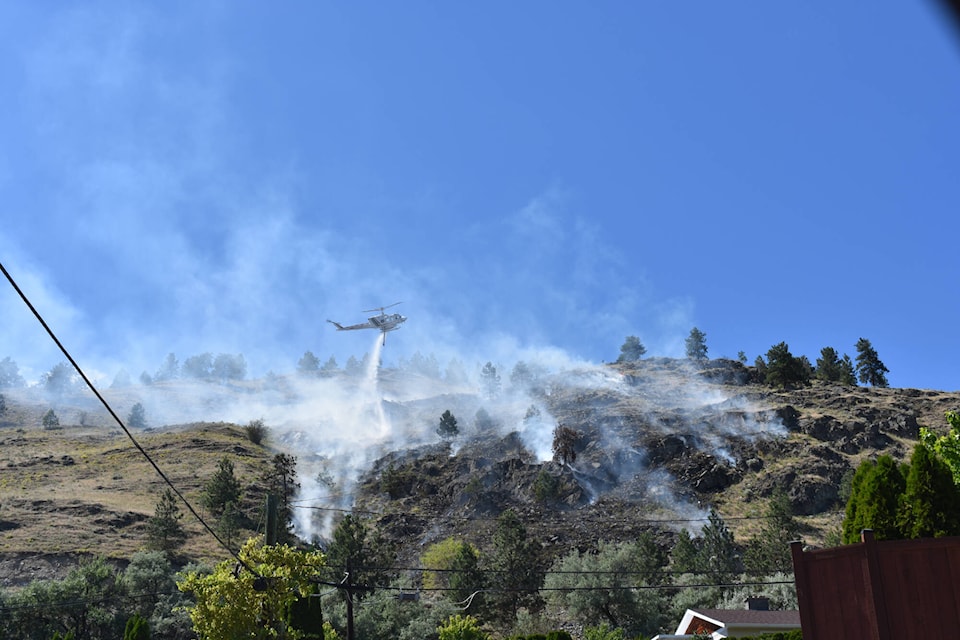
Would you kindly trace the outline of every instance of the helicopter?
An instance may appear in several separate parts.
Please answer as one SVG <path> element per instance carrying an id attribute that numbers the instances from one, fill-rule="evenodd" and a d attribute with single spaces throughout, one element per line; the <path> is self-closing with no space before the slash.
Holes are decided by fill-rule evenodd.
<path id="1" fill-rule="evenodd" d="M 328 319 L 327 321 L 334 325 L 338 331 L 356 330 L 365 329 L 379 329 L 383 336 L 383 344 L 385 344 L 386 332 L 393 331 L 399 329 L 401 324 L 408 319 L 399 313 L 386 314 L 385 310 L 402 303 L 398 302 L 390 305 L 364 310 L 364 313 L 371 313 L 379 310 L 379 315 L 369 317 L 367 322 L 348 326 L 344 326 L 334 321 Z"/>

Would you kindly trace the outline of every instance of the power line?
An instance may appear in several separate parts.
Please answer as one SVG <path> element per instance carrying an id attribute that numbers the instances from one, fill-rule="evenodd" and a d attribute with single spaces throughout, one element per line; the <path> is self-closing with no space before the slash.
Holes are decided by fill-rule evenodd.
<path id="1" fill-rule="evenodd" d="M 196 519 L 213 538 L 237 560 L 240 565 L 256 576 L 261 577 L 234 550 L 230 548 L 201 516 L 187 499 L 160 468 L 154 460 L 135 438 L 122 420 L 98 390 L 27 297 L 1 262 L 0 269 L 10 284 L 75 370 L 88 387 L 123 431 L 134 446 L 149 463 L 168 486 L 177 496 Z"/>

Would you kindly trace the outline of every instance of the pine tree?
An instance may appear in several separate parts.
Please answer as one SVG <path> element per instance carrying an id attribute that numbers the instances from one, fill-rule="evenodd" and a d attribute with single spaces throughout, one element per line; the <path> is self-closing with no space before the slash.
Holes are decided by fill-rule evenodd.
<path id="1" fill-rule="evenodd" d="M 618 363 L 639 361 L 647 350 L 638 337 L 632 335 L 627 336 L 623 344 L 620 348 L 620 354 L 617 360 Z"/>
<path id="2" fill-rule="evenodd" d="M 492 363 L 488 361 L 481 370 L 480 379 L 481 377 L 481 388 L 486 398 L 495 398 L 499 396 L 501 388 L 501 379 L 496 368 Z"/>
<path id="3" fill-rule="evenodd" d="M 297 369 L 298 373 L 305 375 L 311 375 L 316 373 L 319 369 L 319 359 L 310 351 L 306 351 L 299 361 L 298 360 Z"/>
<path id="4" fill-rule="evenodd" d="M 698 557 L 699 553 L 696 545 L 694 539 L 686 529 L 681 529 L 675 541 L 672 549 L 670 553 L 670 567 L 674 572 L 687 573 L 693 573 L 698 571 Z"/>
<path id="5" fill-rule="evenodd" d="M 856 344 L 857 353 L 856 362 L 856 372 L 861 382 L 876 387 L 887 388 L 888 384 L 885 374 L 889 372 L 887 368 L 880 360 L 876 351 L 868 339 L 860 338 Z"/>
<path id="6" fill-rule="evenodd" d="M 810 381 L 808 369 L 802 360 L 793 356 L 784 341 L 770 348 L 767 355 L 765 378 L 766 383 L 772 386 L 784 388 L 789 388 L 796 384 L 805 384 Z"/>
<path id="7" fill-rule="evenodd" d="M 904 536 L 908 538 L 937 537 L 960 534 L 960 492 L 954 483 L 952 473 L 948 466 L 925 445 L 919 442 L 914 449 L 911 460 L 898 516 L 898 525 Z"/>
<path id="8" fill-rule="evenodd" d="M 437 434 L 443 439 L 446 440 L 455 438 L 459 433 L 458 423 L 455 417 L 448 408 L 442 415 L 441 414 L 439 425 L 436 430 Z"/>
<path id="9" fill-rule="evenodd" d="M 539 601 L 538 591 L 543 579 L 543 571 L 539 565 L 537 550 L 539 546 L 535 541 L 528 538 L 526 529 L 515 512 L 509 509 L 502 513 L 498 519 L 493 537 L 494 550 L 490 559 L 491 578 L 495 591 L 489 595 L 488 601 L 493 607 L 492 614 L 502 620 L 515 620 L 517 611 L 522 607 L 536 605 Z"/>
<path id="10" fill-rule="evenodd" d="M 278 501 L 277 513 L 279 522 L 278 541 L 282 543 L 288 543 L 294 541 L 293 530 L 293 509 L 292 502 L 300 488 L 297 478 L 296 466 L 297 460 L 295 456 L 281 453 L 273 456 L 271 470 L 265 474 L 264 479 L 268 493 L 277 497 Z"/>
<path id="11" fill-rule="evenodd" d="M 905 490 L 906 481 L 904 473 L 890 455 L 881 455 L 876 462 L 863 461 L 854 476 L 852 494 L 847 506 L 847 515 L 843 524 L 843 541 L 847 544 L 859 542 L 862 529 L 872 529 L 877 540 L 901 539 L 903 535 L 898 523 L 898 515 L 901 497 Z"/>
<path id="12" fill-rule="evenodd" d="M 60 426 L 60 422 L 58 417 L 53 409 L 49 409 L 43 416 L 41 421 L 44 429 L 58 429 Z"/>
<path id="13" fill-rule="evenodd" d="M 842 374 L 842 367 L 839 355 L 835 349 L 831 347 L 824 347 L 821 351 L 821 355 L 816 362 L 816 378 L 825 381 L 839 382 Z"/>
<path id="14" fill-rule="evenodd" d="M 215 515 L 219 516 L 223 511 L 226 505 L 231 502 L 235 504 L 239 503 L 241 492 L 241 486 L 234 474 L 234 466 L 231 460 L 225 456 L 219 461 L 217 470 L 205 485 L 201 499 L 201 503 Z"/>
<path id="15" fill-rule="evenodd" d="M 717 584 L 724 584 L 732 580 L 736 575 L 742 571 L 742 563 L 739 549 L 734 541 L 734 537 L 722 518 L 715 510 L 711 509 L 708 520 L 701 533 L 701 542 L 699 553 L 698 564 L 702 571 L 710 574 Z"/>
<path id="16" fill-rule="evenodd" d="M 698 361 L 702 361 L 707 359 L 707 355 L 708 349 L 706 343 L 706 334 L 694 326 L 685 341 L 685 345 L 686 357 Z"/>
<path id="17" fill-rule="evenodd" d="M 789 573 L 792 569 L 792 559 L 790 549 L 790 543 L 800 538 L 801 526 L 799 522 L 794 516 L 792 505 L 786 493 L 778 490 L 770 499 L 764 514 L 765 518 L 759 535 L 748 544 L 744 560 L 747 569 L 767 574 L 778 572 Z"/>
<path id="18" fill-rule="evenodd" d="M 140 402 L 136 402 L 132 407 L 127 419 L 127 425 L 132 428 L 145 428 L 147 424 L 145 410 L 143 406 Z"/>
<path id="19" fill-rule="evenodd" d="M 480 568 L 480 555 L 473 546 L 463 542 L 458 548 L 451 562 L 449 578 L 449 598 L 455 602 L 465 602 L 472 595 L 483 588 L 485 583 L 485 577 Z"/>
<path id="20" fill-rule="evenodd" d="M 161 495 L 156 507 L 154 516 L 147 521 L 148 543 L 149 548 L 169 553 L 180 547 L 186 541 L 186 534 L 180 522 L 183 516 L 180 510 L 175 496 L 172 490 L 168 488 Z"/>
<path id="21" fill-rule="evenodd" d="M 840 366 L 841 370 L 840 380 L 841 384 L 848 386 L 857 386 L 857 379 L 854 365 L 849 355 L 844 354 L 842 358 Z"/>

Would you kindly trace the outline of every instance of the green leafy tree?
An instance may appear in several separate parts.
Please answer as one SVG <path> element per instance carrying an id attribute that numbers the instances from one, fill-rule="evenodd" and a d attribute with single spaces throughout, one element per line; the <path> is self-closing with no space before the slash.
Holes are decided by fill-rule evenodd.
<path id="1" fill-rule="evenodd" d="M 130 600 L 130 606 L 134 612 L 146 618 L 156 620 L 170 613 L 171 606 L 165 608 L 160 604 L 176 593 L 175 571 L 166 552 L 157 550 L 153 551 L 139 551 L 130 556 L 130 562 L 119 578 L 122 590 Z M 151 624 L 152 629 L 157 625 Z"/>
<path id="2" fill-rule="evenodd" d="M 708 349 L 706 343 L 706 334 L 694 326 L 685 341 L 685 349 L 687 358 L 697 361 L 703 361 L 707 359 L 707 355 Z"/>
<path id="3" fill-rule="evenodd" d="M 180 522 L 183 516 L 179 508 L 176 497 L 172 490 L 167 487 L 161 495 L 155 509 L 155 515 L 147 521 L 148 543 L 149 548 L 170 553 L 183 545 L 186 539 L 186 534 Z"/>
<path id="4" fill-rule="evenodd" d="M 748 361 L 748 359 L 745 352 L 741 350 L 738 353 L 737 360 L 742 364 L 746 364 Z"/>
<path id="5" fill-rule="evenodd" d="M 626 337 L 625 341 L 620 348 L 620 354 L 617 359 L 618 363 L 639 361 L 647 351 L 645 347 L 637 336 L 630 335 Z"/>
<path id="6" fill-rule="evenodd" d="M 584 640 L 627 640 L 624 634 L 624 630 L 617 627 L 612 627 L 605 622 L 597 627 L 588 627 L 584 629 Z"/>
<path id="7" fill-rule="evenodd" d="M 133 405 L 127 419 L 127 426 L 134 428 L 144 428 L 147 426 L 146 413 L 142 403 L 138 402 Z"/>
<path id="8" fill-rule="evenodd" d="M 262 418 L 260 418 L 249 422 L 243 429 L 248 440 L 253 444 L 258 445 L 262 444 L 269 432 L 269 429 Z"/>
<path id="9" fill-rule="evenodd" d="M 33 640 L 45 640 L 57 633 L 93 640 L 111 640 L 122 637 L 127 613 L 120 608 L 125 601 L 115 569 L 102 558 L 84 561 L 61 580 L 36 580 L 8 596 L 4 603 L 6 609 L 0 617 L 0 626 L 6 638 L 21 638 Z"/>
<path id="10" fill-rule="evenodd" d="M 899 529 L 906 538 L 938 537 L 960 534 L 960 491 L 954 483 L 951 471 L 947 464 L 924 444 L 920 443 L 914 449 L 907 474 L 904 492 L 901 500 L 898 521 Z"/>
<path id="11" fill-rule="evenodd" d="M 462 547 L 469 544 L 458 538 L 452 536 L 428 546 L 421 555 L 421 563 L 424 568 L 422 579 L 424 589 L 432 590 L 445 588 L 449 587 L 449 572 L 454 558 Z"/>
<path id="12" fill-rule="evenodd" d="M 786 342 L 782 342 L 768 349 L 767 356 L 765 378 L 765 382 L 774 387 L 789 388 L 795 385 L 809 383 L 809 371 L 802 360 L 793 356 Z"/>
<path id="13" fill-rule="evenodd" d="M 873 347 L 870 341 L 864 338 L 860 338 L 856 344 L 857 355 L 856 360 L 856 372 L 859 378 L 860 382 L 876 387 L 884 388 L 889 386 L 885 374 L 889 372 L 887 368 L 880 360 L 876 351 Z"/>
<path id="14" fill-rule="evenodd" d="M 459 430 L 456 418 L 449 409 L 444 411 L 440 418 L 439 425 L 436 430 L 438 435 L 445 440 L 453 439 L 459 434 Z"/>
<path id="15" fill-rule="evenodd" d="M 481 628 L 478 620 L 469 615 L 463 616 L 458 614 L 449 618 L 445 624 L 440 625 L 437 629 L 439 640 L 488 640 L 489 637 Z"/>
<path id="16" fill-rule="evenodd" d="M 223 511 L 227 503 L 239 503 L 241 492 L 241 486 L 234 473 L 234 466 L 229 457 L 224 456 L 218 463 L 217 469 L 205 485 L 201 499 L 201 503 L 214 515 L 219 516 Z"/>
<path id="17" fill-rule="evenodd" d="M 224 560 L 209 574 L 196 571 L 187 571 L 178 582 L 179 589 L 194 596 L 195 602 L 188 610 L 195 631 L 200 638 L 209 640 L 241 638 L 260 639 L 281 637 L 296 640 L 303 637 L 303 632 L 289 625 L 290 606 L 314 592 L 314 581 L 325 565 L 323 554 L 319 551 L 302 552 L 286 545 L 264 545 L 262 537 L 249 539 L 238 552 L 239 558 L 259 575 L 243 569 L 238 571 L 236 560 Z"/>
<path id="18" fill-rule="evenodd" d="M 572 551 L 555 562 L 544 578 L 544 592 L 548 606 L 560 615 L 571 617 L 579 624 L 586 626 L 608 623 L 614 627 L 622 628 L 632 637 L 639 635 L 646 637 L 654 633 L 666 622 L 665 613 L 667 608 L 664 594 L 657 590 L 636 588 L 647 584 L 645 561 L 643 547 L 633 542 L 609 543 L 601 541 L 595 553 Z"/>
<path id="19" fill-rule="evenodd" d="M 954 483 L 960 486 L 960 413 L 953 411 L 947 411 L 945 417 L 950 429 L 944 436 L 938 436 L 932 431 L 925 427 L 920 427 L 920 441 L 934 452 L 945 462 L 952 472 Z"/>

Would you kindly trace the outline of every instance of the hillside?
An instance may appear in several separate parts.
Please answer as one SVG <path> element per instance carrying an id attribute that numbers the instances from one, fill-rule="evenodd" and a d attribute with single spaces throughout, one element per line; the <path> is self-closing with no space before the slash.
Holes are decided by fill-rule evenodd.
<path id="1" fill-rule="evenodd" d="M 651 359 L 632 364 L 581 368 L 555 373 L 540 371 L 486 395 L 467 384 L 454 385 L 395 370 L 381 370 L 374 381 L 335 376 L 331 379 L 253 381 L 240 386 L 178 384 L 114 391 L 108 396 L 123 416 L 133 402 L 144 401 L 149 415 L 184 420 L 136 431 L 137 439 L 194 505 L 221 457 L 230 455 L 245 491 L 244 511 L 255 521 L 264 496 L 258 480 L 276 451 L 296 454 L 302 490 L 297 529 L 307 539 L 328 535 L 331 520 L 349 507 L 372 520 L 386 537 L 396 543 L 400 560 L 415 562 L 425 545 L 455 533 L 485 548 L 496 517 L 507 507 L 517 511 L 548 557 L 653 530 L 665 540 L 681 528 L 696 530 L 713 504 L 740 540 L 750 537 L 768 496 L 783 488 L 807 527 L 804 539 L 817 544 L 841 521 L 840 483 L 862 458 L 888 452 L 901 460 L 910 454 L 920 424 L 945 430 L 944 411 L 960 407 L 960 393 L 906 389 L 878 389 L 815 383 L 802 389 L 778 392 L 751 382 L 752 370 L 732 361 L 712 361 L 699 368 L 681 360 Z M 145 544 L 145 521 L 152 515 L 163 481 L 86 393 L 51 400 L 35 388 L 3 391 L 8 408 L 0 420 L 0 585 L 17 585 L 36 577 L 60 575 L 85 554 L 103 555 L 120 562 Z M 191 534 L 181 560 L 217 560 L 226 554 L 188 515 L 183 521 Z M 574 460 L 566 465 L 552 460 L 552 432 L 558 423 L 577 432 Z M 239 425 L 262 414 L 272 431 L 264 447 L 249 443 Z M 434 433 L 441 412 L 449 409 L 458 417 L 459 435 L 448 443 Z M 41 429 L 41 416 L 52 405 L 61 417 L 60 429 Z"/>

